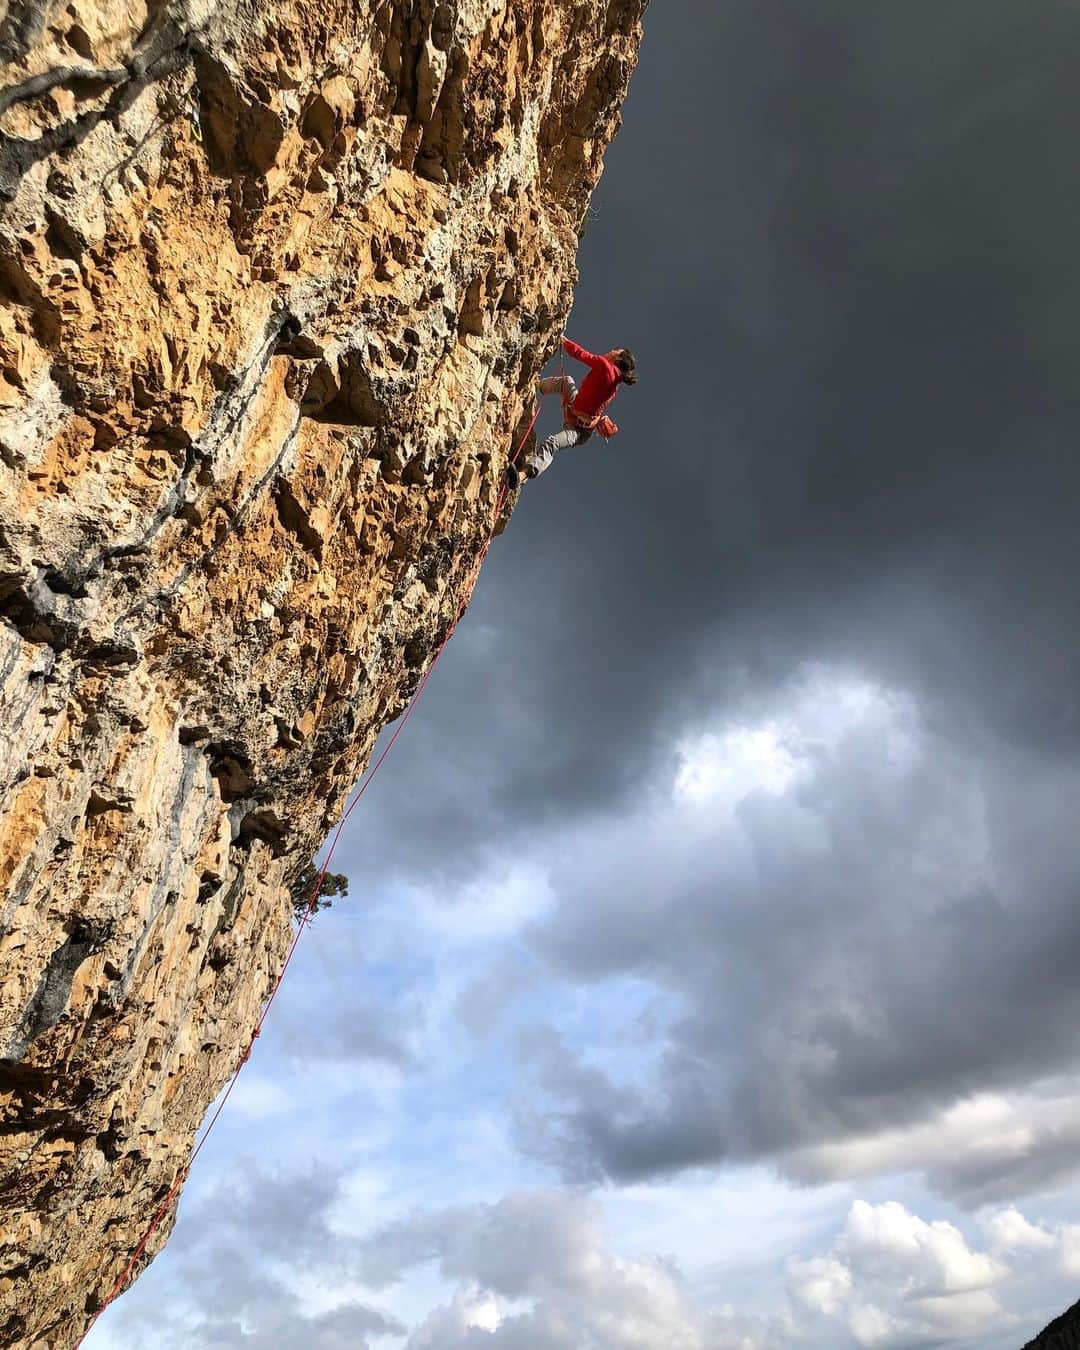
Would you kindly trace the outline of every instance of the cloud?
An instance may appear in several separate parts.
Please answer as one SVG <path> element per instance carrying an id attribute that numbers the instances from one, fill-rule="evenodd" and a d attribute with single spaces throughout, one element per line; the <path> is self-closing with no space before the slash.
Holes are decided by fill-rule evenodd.
<path id="1" fill-rule="evenodd" d="M 341 999 L 335 989 L 327 998 L 327 989 L 313 991 L 314 1008 L 304 1009 L 295 1001 L 284 1016 L 283 1036 L 285 1051 L 296 1061 L 304 1064 L 326 1060 L 367 1061 L 393 1069 L 406 1070 L 415 1061 L 414 1043 L 420 1032 L 423 1014 L 417 1006 L 381 1005 L 354 997 Z"/>
<path id="2" fill-rule="evenodd" d="M 598 1203 L 579 1194 L 536 1190 L 513 1193 L 496 1202 L 415 1215 L 376 1232 L 362 1250 L 361 1267 L 367 1280 L 375 1283 L 404 1278 L 411 1269 L 434 1260 L 443 1276 L 456 1284 L 451 1300 L 433 1309 L 406 1341 L 410 1350 L 575 1350 L 750 1350 L 767 1350 L 782 1345 L 783 1324 L 739 1315 L 729 1307 L 709 1312 L 695 1306 L 677 1269 L 660 1260 L 620 1258 L 611 1251 L 602 1232 Z"/>
<path id="3" fill-rule="evenodd" d="M 1009 1276 L 1008 1266 L 988 1254 L 972 1250 L 958 1229 L 943 1220 L 928 1223 L 894 1201 L 875 1205 L 859 1199 L 851 1207 L 844 1230 L 828 1254 L 789 1263 L 788 1290 L 794 1304 L 810 1314 L 844 1326 L 857 1347 L 895 1348 L 968 1342 L 981 1332 L 1000 1329 L 1012 1320 L 992 1290 Z"/>
<path id="4" fill-rule="evenodd" d="M 1017 1209 L 1011 1206 L 1001 1210 L 984 1212 L 980 1217 L 980 1223 L 992 1250 L 1024 1259 L 1036 1269 L 1045 1269 L 1045 1255 L 1051 1254 L 1060 1273 L 1070 1279 L 1080 1277 L 1080 1224 L 1066 1222 L 1053 1225 L 1031 1222 Z"/>
<path id="5" fill-rule="evenodd" d="M 193 1338 L 183 1342 L 194 1350 L 233 1350 L 240 1344 L 248 1350 L 367 1350 L 373 1343 L 370 1338 L 401 1332 L 400 1324 L 361 1304 L 344 1304 L 326 1313 L 305 1316 L 290 1308 L 283 1308 L 274 1303 L 262 1303 L 247 1310 L 244 1319 L 210 1318 L 193 1332 Z"/>
<path id="6" fill-rule="evenodd" d="M 1035 1187 L 1074 1166 L 1072 1093 L 1053 1099 L 1050 1072 L 1074 1061 L 1077 996 L 1061 956 L 1080 940 L 1074 884 L 1033 840 L 1053 837 L 1056 855 L 1069 848 L 1052 801 L 1068 781 L 1066 801 L 1080 786 L 1076 770 L 1025 763 L 1027 793 L 1016 801 L 1011 755 L 1000 764 L 955 742 L 909 693 L 818 666 L 746 715 L 678 737 L 673 760 L 659 756 L 632 812 L 577 821 L 545 839 L 556 906 L 525 937 L 556 977 L 586 991 L 599 1010 L 614 981 L 632 977 L 652 988 L 665 1011 L 639 1038 L 634 1064 L 621 1071 L 601 1066 L 596 1042 L 552 1034 L 525 1042 L 549 1110 L 519 1109 L 519 1135 L 528 1148 L 575 1179 L 628 1178 L 769 1155 L 806 1181 L 923 1167 L 940 1187 L 978 1202 Z"/>
<path id="7" fill-rule="evenodd" d="M 197 1272 L 189 1269 L 186 1286 L 173 1287 L 168 1298 L 152 1306 L 126 1302 L 118 1307 L 106 1332 L 121 1345 L 156 1345 L 165 1350 L 234 1350 L 240 1344 L 252 1350 L 370 1350 L 373 1338 L 404 1334 L 404 1327 L 394 1318 L 365 1303 L 347 1299 L 325 1311 L 306 1311 L 301 1297 L 288 1281 L 258 1273 L 257 1259 L 248 1259 L 211 1240 L 207 1253 Z"/>
<path id="8" fill-rule="evenodd" d="M 1042 1226 L 1031 1224 L 1014 1206 L 985 1215 L 982 1221 L 983 1230 L 992 1249 L 1001 1252 L 1030 1251 L 1044 1251 L 1055 1247 L 1055 1236 Z"/>
<path id="9" fill-rule="evenodd" d="M 232 1350 L 240 1344 L 253 1350 L 368 1350 L 372 1339 L 406 1332 L 398 1319 L 348 1293 L 349 1245 L 331 1223 L 331 1210 L 341 1193 L 341 1175 L 324 1171 L 269 1175 L 249 1165 L 223 1185 L 211 1189 L 187 1209 L 169 1248 L 174 1275 L 165 1297 L 122 1300 L 106 1328 L 123 1345 L 155 1344 L 166 1350 Z M 313 1285 L 321 1297 L 311 1298 Z"/>
<path id="10" fill-rule="evenodd" d="M 971 1251 L 959 1231 L 946 1221 L 927 1223 L 892 1201 L 875 1206 L 861 1200 L 854 1203 L 837 1250 L 860 1275 L 891 1286 L 902 1298 L 929 1298 L 973 1292 L 999 1282 L 1007 1272 L 1004 1266 L 989 1256 Z"/>
<path id="11" fill-rule="evenodd" d="M 1080 1226 L 1032 1221 L 1014 1208 L 987 1210 L 978 1219 L 987 1250 L 944 1218 L 927 1220 L 897 1201 L 855 1200 L 822 1229 L 821 1214 L 795 1238 L 802 1252 L 786 1261 L 786 1282 L 771 1282 L 767 1296 L 740 1271 L 731 1234 L 715 1232 L 725 1215 L 714 1199 L 699 1209 L 700 1230 L 692 1243 L 694 1271 L 624 1229 L 629 1211 L 623 1205 L 607 1214 L 607 1196 L 549 1188 L 516 1189 L 496 1199 L 415 1210 L 373 1225 L 368 1205 L 360 1223 L 347 1222 L 357 1191 L 351 1174 L 314 1171 L 274 1175 L 252 1171 L 205 1195 L 180 1224 L 171 1283 L 156 1293 L 143 1284 L 114 1311 L 106 1343 L 122 1349 L 151 1342 L 168 1350 L 221 1350 L 241 1344 L 267 1350 L 366 1350 L 598 1350 L 826 1350 L 852 1346 L 893 1350 L 966 1345 L 1011 1350 L 1076 1274 Z M 774 1231 L 775 1213 L 750 1220 Z"/>
<path id="12" fill-rule="evenodd" d="M 793 1261 L 789 1268 L 789 1289 L 796 1302 L 812 1312 L 831 1317 L 841 1314 L 851 1300 L 854 1288 L 854 1280 L 850 1268 L 842 1261 L 833 1256 L 820 1256 L 801 1261 Z"/>
<path id="13" fill-rule="evenodd" d="M 1051 1078 L 1008 1093 L 979 1093 L 936 1111 L 930 1111 L 920 1121 L 798 1149 L 784 1158 L 785 1171 L 805 1184 L 817 1184 L 837 1178 L 862 1178 L 920 1168 L 938 1190 L 971 1207 L 999 1201 L 1013 1194 L 1047 1191 L 1075 1174 L 1080 1137 L 1080 1097 L 1069 1079 Z"/>
<path id="14" fill-rule="evenodd" d="M 1080 1278 L 1080 1224 L 1068 1224 L 1062 1226 L 1058 1234 L 1058 1240 L 1061 1271 L 1072 1279 Z"/>

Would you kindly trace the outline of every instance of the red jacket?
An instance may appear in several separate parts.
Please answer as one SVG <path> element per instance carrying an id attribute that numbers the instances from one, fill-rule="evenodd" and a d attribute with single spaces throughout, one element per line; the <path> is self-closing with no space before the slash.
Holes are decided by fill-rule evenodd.
<path id="1" fill-rule="evenodd" d="M 589 373 L 583 382 L 572 405 L 572 411 L 578 414 L 583 423 L 595 425 L 616 393 L 621 382 L 620 374 L 614 363 L 605 356 L 596 356 L 567 338 L 563 338 L 562 345 L 569 356 L 590 367 Z M 618 430 L 612 422 L 609 435 Z"/>

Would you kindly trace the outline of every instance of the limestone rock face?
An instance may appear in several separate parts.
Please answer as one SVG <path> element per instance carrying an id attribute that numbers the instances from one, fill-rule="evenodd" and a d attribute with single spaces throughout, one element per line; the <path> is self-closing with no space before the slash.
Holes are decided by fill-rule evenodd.
<path id="1" fill-rule="evenodd" d="M 235 1067 L 290 940 L 289 882 L 332 825 L 382 726 L 401 712 L 453 616 L 494 519 L 500 475 L 569 308 L 579 230 L 636 59 L 643 0 L 0 0 L 0 728 L 0 1344 L 73 1346 L 184 1165 L 203 1112 Z"/>

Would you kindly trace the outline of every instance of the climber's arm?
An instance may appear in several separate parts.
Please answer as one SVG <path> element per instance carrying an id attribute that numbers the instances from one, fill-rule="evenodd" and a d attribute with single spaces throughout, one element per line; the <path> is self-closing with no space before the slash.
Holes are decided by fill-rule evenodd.
<path id="1" fill-rule="evenodd" d="M 561 340 L 563 348 L 569 356 L 593 369 L 600 369 L 608 364 L 605 358 L 592 353 L 565 337 Z"/>

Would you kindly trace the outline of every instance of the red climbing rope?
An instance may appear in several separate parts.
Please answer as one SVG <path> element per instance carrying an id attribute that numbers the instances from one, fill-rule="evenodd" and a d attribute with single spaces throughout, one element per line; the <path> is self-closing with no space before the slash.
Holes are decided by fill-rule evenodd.
<path id="1" fill-rule="evenodd" d="M 241 1072 L 248 1060 L 291 963 L 300 939 L 312 916 L 329 867 L 346 824 L 399 738 L 468 605 L 509 489 L 504 478 L 498 495 L 492 528 L 480 551 L 455 614 L 425 673 L 392 735 L 337 824 L 306 908 L 294 934 L 279 974 L 263 1006 L 250 1038 L 219 1102 L 186 1164 L 157 1208 L 142 1238 L 105 1299 L 93 1315 L 74 1350 L 79 1350 L 98 1320 L 123 1289 L 154 1233 L 168 1212 L 224 1110 Z M 536 405 L 531 421 L 509 462 L 515 465 L 539 417 L 543 399 Z"/>

